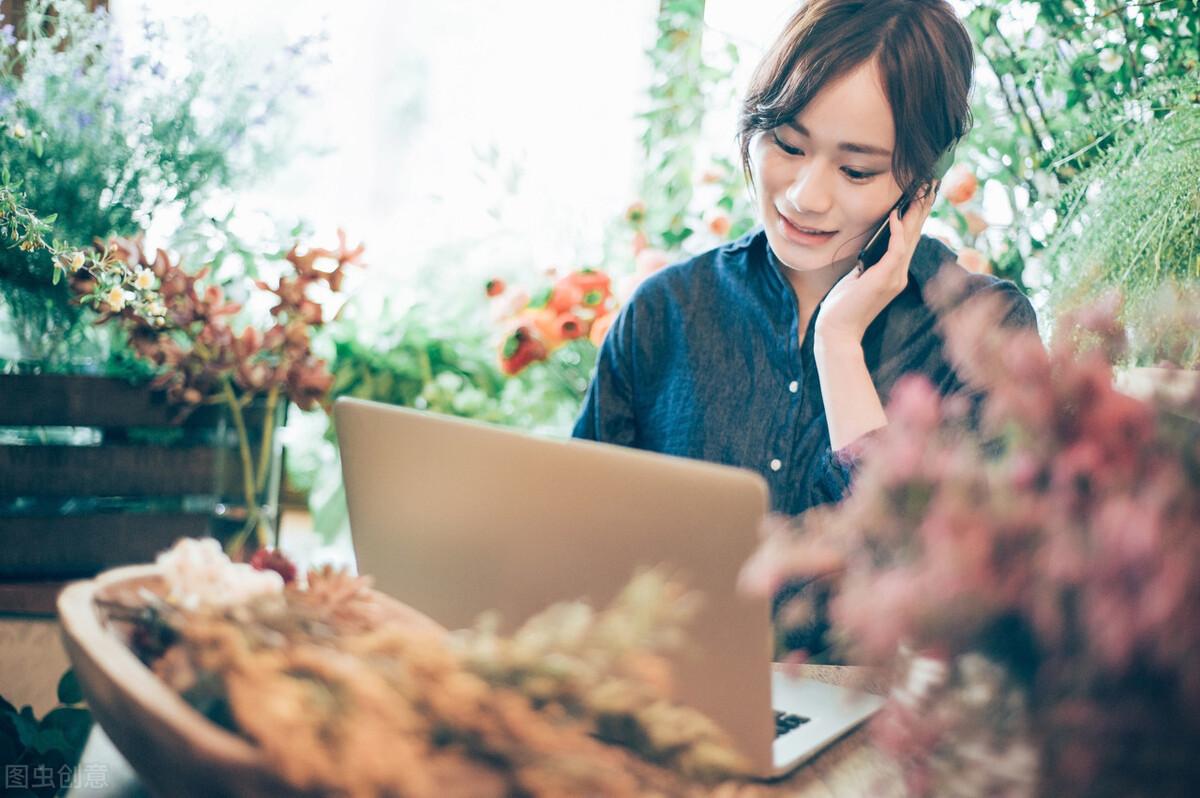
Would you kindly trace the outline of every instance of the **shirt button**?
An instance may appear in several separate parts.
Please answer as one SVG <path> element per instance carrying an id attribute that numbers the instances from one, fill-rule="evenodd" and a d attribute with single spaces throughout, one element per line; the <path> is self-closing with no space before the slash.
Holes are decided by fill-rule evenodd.
<path id="1" fill-rule="evenodd" d="M 789 383 L 788 390 L 794 394 L 798 392 L 799 385 L 798 381 L 795 380 Z"/>
<path id="2" fill-rule="evenodd" d="M 782 468 L 782 464 L 781 460 L 777 459 L 772 459 L 769 464 L 770 470 L 777 472 Z"/>

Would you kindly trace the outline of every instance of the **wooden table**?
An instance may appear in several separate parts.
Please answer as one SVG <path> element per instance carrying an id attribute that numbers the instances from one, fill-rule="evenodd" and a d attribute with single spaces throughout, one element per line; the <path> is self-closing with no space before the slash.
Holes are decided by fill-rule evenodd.
<path id="1" fill-rule="evenodd" d="M 836 742 L 782 782 L 769 785 L 754 784 L 717 790 L 716 798 L 773 798 L 790 795 L 796 798 L 822 798 L 868 796 L 872 798 L 899 798 L 905 794 L 895 767 L 869 744 L 865 729 L 859 728 Z M 150 793 L 146 791 L 131 768 L 98 726 L 93 729 L 83 753 L 78 771 L 79 784 L 66 794 L 71 798 L 149 798 Z M 800 666 L 801 675 L 832 684 L 855 686 L 878 691 L 861 668 L 829 666 Z"/>

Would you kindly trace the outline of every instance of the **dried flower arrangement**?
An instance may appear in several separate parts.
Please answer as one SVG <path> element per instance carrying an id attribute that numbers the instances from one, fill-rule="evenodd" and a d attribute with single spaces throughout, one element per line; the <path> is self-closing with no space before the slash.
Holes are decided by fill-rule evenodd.
<path id="1" fill-rule="evenodd" d="M 370 580 L 322 568 L 300 578 L 281 555 L 261 551 L 251 564 L 230 562 L 215 540 L 182 540 L 158 559 L 166 589 L 159 595 L 103 603 L 108 618 L 133 622 L 130 646 L 155 673 L 209 718 L 251 741 L 286 783 L 303 792 L 367 795 L 698 795 L 745 770 L 726 737 L 705 716 L 670 701 L 670 674 L 661 653 L 681 643 L 682 629 L 695 610 L 695 595 L 652 571 L 638 575 L 608 608 L 595 612 L 583 603 L 556 604 L 504 638 L 486 616 L 474 628 L 450 634 L 423 617 L 397 617 L 395 606 L 369 589 Z"/>
<path id="2" fill-rule="evenodd" d="M 905 766 L 913 795 L 1191 795 L 1200 776 L 1200 560 L 1200 395 L 1139 401 L 1114 389 L 1111 364 L 1126 346 L 1113 301 L 1078 314 L 1046 351 L 1036 335 L 995 335 L 989 307 L 964 305 L 947 315 L 947 339 L 960 363 L 970 361 L 974 378 L 991 392 L 984 403 L 981 434 L 970 432 L 967 401 L 940 403 L 932 387 L 917 378 L 896 387 L 889 408 L 890 424 L 869 446 L 852 495 L 840 506 L 810 512 L 792 529 L 779 524 L 745 574 L 762 589 L 797 576 L 823 575 L 834 587 L 830 605 L 833 636 L 848 657 L 895 667 L 899 685 L 874 725 L 877 741 Z"/>

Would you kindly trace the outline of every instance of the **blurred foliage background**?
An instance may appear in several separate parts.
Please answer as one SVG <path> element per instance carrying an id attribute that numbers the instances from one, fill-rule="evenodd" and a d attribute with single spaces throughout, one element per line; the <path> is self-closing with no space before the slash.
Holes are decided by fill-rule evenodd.
<path id="1" fill-rule="evenodd" d="M 970 266 L 1012 280 L 1030 293 L 1047 325 L 1065 309 L 1116 287 L 1126 292 L 1126 318 L 1150 320 L 1162 285 L 1190 291 L 1200 276 L 1200 82 L 1200 0 L 956 2 L 978 50 L 974 129 L 957 150 L 955 201 L 939 200 L 927 232 L 944 238 Z M 261 242 L 301 234 L 312 220 L 277 218 L 260 240 L 248 240 L 238 223 L 237 193 L 266 173 L 292 164 L 295 126 L 321 113 L 304 102 L 301 74 L 320 65 L 318 35 L 267 56 L 230 51 L 199 23 L 181 40 L 148 23 L 135 44 L 117 41 L 103 11 L 91 12 L 80 2 L 32 0 L 28 13 L 50 19 L 29 33 L 0 28 L 5 56 L 0 72 L 0 159 L 5 186 L 22 192 L 34 211 L 55 218 L 55 235 L 84 245 L 96 236 L 133 233 L 167 214 L 173 219 L 171 246 L 199 263 L 214 263 L 213 276 L 256 269 L 266 253 Z M 361 280 L 315 344 L 336 375 L 331 397 L 357 396 L 564 436 L 572 425 L 596 354 L 594 344 L 579 338 L 511 377 L 502 373 L 497 355 L 506 331 L 486 293 L 486 279 L 495 278 L 536 296 L 564 272 L 582 268 L 604 269 L 617 284 L 647 261 L 670 262 L 738 237 L 755 226 L 731 130 L 712 135 L 705 120 L 736 108 L 745 74 L 768 42 L 748 42 L 706 24 L 706 0 L 660 0 L 656 5 L 642 98 L 639 171 L 626 205 L 613 208 L 602 252 L 575 264 L 516 263 L 498 257 L 487 275 L 459 266 L 486 258 L 492 241 L 470 235 L 448 242 L 402 283 Z M 122 372 L 121 345 L 88 325 L 36 252 L 0 251 L 0 342 L 9 341 L 7 366 Z M 292 413 L 287 432 L 289 474 L 294 489 L 308 496 L 318 531 L 331 541 L 346 530 L 335 437 L 326 413 Z M 523 186 L 520 165 L 506 153 L 482 150 L 474 155 L 488 192 L 472 198 L 503 224 Z M 1130 355 L 1133 362 L 1157 362 L 1163 353 L 1151 346 Z M 231 196 L 215 214 L 208 199 Z"/>

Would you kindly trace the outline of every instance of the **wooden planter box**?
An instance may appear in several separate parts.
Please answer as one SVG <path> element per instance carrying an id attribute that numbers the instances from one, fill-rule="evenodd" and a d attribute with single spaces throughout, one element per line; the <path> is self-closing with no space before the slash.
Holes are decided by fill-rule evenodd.
<path id="1" fill-rule="evenodd" d="M 235 433 L 222 406 L 202 406 L 180 425 L 171 423 L 177 412 L 162 394 L 118 379 L 60 375 L 0 375 L 0 580 L 87 577 L 112 566 L 148 561 L 179 537 L 212 534 L 224 538 L 237 529 L 213 519 L 218 506 L 244 506 Z M 256 451 L 263 420 L 263 408 L 253 406 L 244 411 Z"/>

